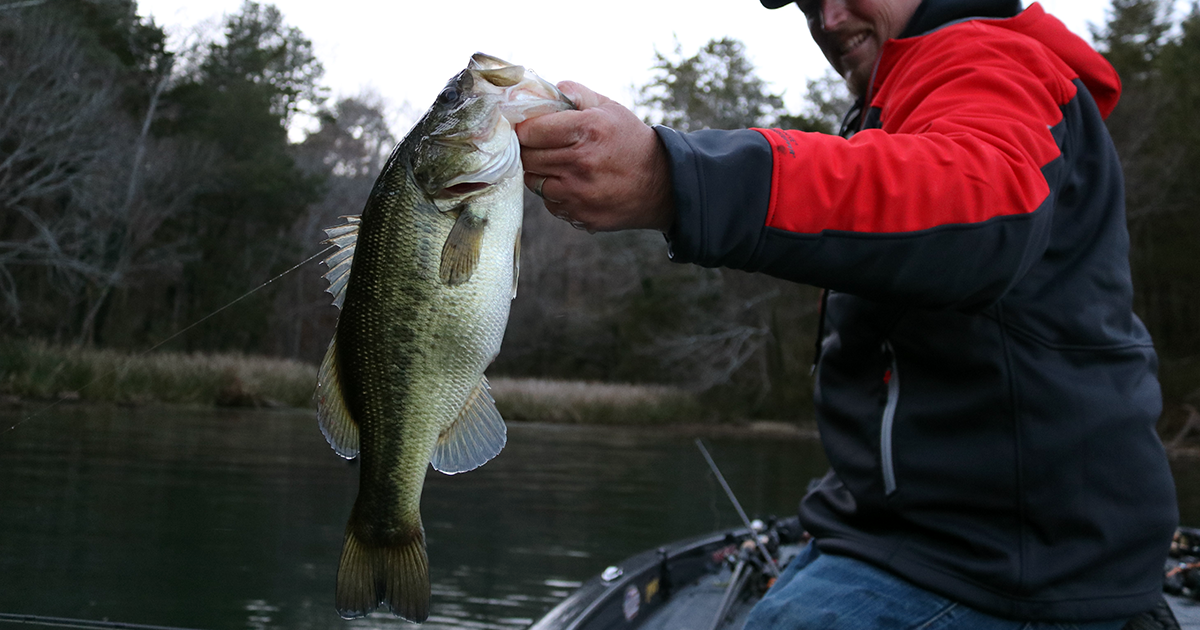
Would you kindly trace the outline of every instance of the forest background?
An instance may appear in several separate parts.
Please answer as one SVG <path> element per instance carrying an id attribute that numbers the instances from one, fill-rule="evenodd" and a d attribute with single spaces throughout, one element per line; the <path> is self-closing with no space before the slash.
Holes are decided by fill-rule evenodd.
<path id="1" fill-rule="evenodd" d="M 273 6 L 248 1 L 213 32 L 198 33 L 172 50 L 163 28 L 139 16 L 132 0 L 0 1 L 0 349 L 39 340 L 58 346 L 142 352 L 221 308 L 322 249 L 323 229 L 361 210 L 371 186 L 401 131 L 388 125 L 388 104 L 372 94 L 329 100 L 311 42 Z M 669 263 L 661 235 L 649 233 L 586 235 L 550 217 L 537 198 L 527 194 L 520 289 L 500 356 L 489 375 L 670 385 L 692 392 L 725 417 L 789 418 L 808 415 L 818 290 L 754 274 Z M 1124 99 L 1107 122 L 1125 167 L 1136 309 L 1156 340 L 1168 411 L 1187 418 L 1200 404 L 1200 187 L 1200 30 L 1200 8 L 1175 17 L 1164 0 L 1114 0 L 1106 23 L 1092 35 L 1124 80 Z M 805 110 L 791 113 L 755 74 L 740 41 L 713 40 L 693 54 L 657 52 L 654 79 L 640 88 L 636 110 L 647 119 L 684 130 L 771 126 L 832 132 L 849 100 L 833 76 L 808 82 Z M 337 319 L 318 266 L 311 262 L 175 338 L 161 350 L 244 353 L 319 362 Z M 301 139 L 289 138 L 289 125 L 297 115 L 315 115 L 319 124 Z"/>

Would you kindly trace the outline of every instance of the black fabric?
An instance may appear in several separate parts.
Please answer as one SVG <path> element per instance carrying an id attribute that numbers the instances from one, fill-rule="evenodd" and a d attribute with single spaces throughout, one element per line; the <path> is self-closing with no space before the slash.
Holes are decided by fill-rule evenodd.
<path id="1" fill-rule="evenodd" d="M 684 134 L 663 126 L 656 126 L 659 137 L 667 149 L 675 192 L 676 220 L 668 236 L 670 257 L 676 262 L 739 268 L 747 266 L 762 237 L 762 227 L 765 223 L 771 187 L 772 156 L 770 146 L 759 132 L 748 130 L 729 131 L 707 130 Z M 738 221 L 725 221 L 718 215 L 732 208 L 746 209 Z M 735 165 L 735 175 L 729 172 L 730 165 Z M 721 226 L 712 231 L 708 226 Z"/>

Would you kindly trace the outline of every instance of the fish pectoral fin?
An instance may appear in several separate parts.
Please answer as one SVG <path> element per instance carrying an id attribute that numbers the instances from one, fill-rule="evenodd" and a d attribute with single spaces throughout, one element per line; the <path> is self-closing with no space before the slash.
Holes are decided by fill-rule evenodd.
<path id="1" fill-rule="evenodd" d="M 454 225 L 451 230 L 443 247 L 439 272 L 439 276 L 444 285 L 454 286 L 464 283 L 470 279 L 479 262 L 483 233 L 487 219 L 474 214 L 469 206 L 463 206 Z"/>
<path id="2" fill-rule="evenodd" d="M 359 453 L 359 428 L 357 423 L 351 416 L 346 406 L 341 387 L 337 357 L 337 336 L 335 332 L 319 370 L 317 389 L 315 395 L 318 408 L 318 422 L 322 433 L 337 454 L 347 459 L 354 459 Z"/>
<path id="3" fill-rule="evenodd" d="M 494 403 L 486 377 L 482 377 L 455 420 L 439 437 L 430 461 L 435 469 L 446 474 L 455 474 L 472 470 L 484 464 L 496 456 L 506 444 L 506 426 Z"/>

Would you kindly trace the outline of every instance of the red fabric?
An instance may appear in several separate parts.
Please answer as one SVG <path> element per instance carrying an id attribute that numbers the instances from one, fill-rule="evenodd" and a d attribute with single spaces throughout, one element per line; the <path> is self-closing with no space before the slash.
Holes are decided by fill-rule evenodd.
<path id="1" fill-rule="evenodd" d="M 831 135 L 757 128 L 775 150 L 768 226 L 804 235 L 833 230 L 879 234 L 913 232 L 945 225 L 973 224 L 1001 216 L 1031 212 L 1040 206 L 1050 191 L 1040 169 L 1061 154 L 1049 128 L 1062 121 L 1061 107 L 1076 96 L 1077 67 L 1091 73 L 1084 84 L 1095 83 L 1110 111 L 1121 87 L 1108 63 L 1036 4 L 1010 20 L 972 20 L 917 37 L 885 43 L 876 75 L 871 106 L 881 108 L 882 129 L 862 131 L 849 140 Z M 1039 43 L 1045 36 L 1055 41 L 1055 50 Z M 1069 65 L 1057 51 L 1074 56 Z"/>

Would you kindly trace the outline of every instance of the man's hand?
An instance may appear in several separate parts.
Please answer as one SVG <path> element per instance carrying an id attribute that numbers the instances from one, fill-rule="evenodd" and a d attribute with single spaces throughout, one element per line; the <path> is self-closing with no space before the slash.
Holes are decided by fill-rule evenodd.
<path id="1" fill-rule="evenodd" d="M 557 85 L 580 109 L 539 116 L 516 125 L 516 132 L 521 143 L 526 185 L 541 195 L 552 214 L 590 232 L 641 229 L 669 230 L 674 219 L 673 197 L 667 156 L 656 133 L 625 107 L 576 83 L 567 81 Z"/>

